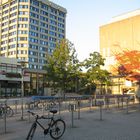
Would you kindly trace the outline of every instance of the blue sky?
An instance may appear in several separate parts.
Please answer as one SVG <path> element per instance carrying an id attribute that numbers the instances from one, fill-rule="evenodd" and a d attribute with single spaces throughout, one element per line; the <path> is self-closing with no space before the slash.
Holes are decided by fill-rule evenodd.
<path id="1" fill-rule="evenodd" d="M 53 2 L 57 4 L 62 6 L 67 9 L 66 28 L 66 35 L 67 39 L 71 41 L 74 45 L 78 54 L 78 57 L 81 61 L 89 57 L 89 53 L 91 53 L 95 51 L 99 51 L 99 27 L 104 24 L 110 21 L 112 17 L 132 11 L 137 10 L 135 9 L 140 9 L 140 1 L 138 0 L 50 0 Z"/>

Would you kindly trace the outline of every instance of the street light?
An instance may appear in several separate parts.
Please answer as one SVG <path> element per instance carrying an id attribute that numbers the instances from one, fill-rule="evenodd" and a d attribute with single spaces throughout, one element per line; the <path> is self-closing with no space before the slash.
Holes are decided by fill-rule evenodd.
<path id="1" fill-rule="evenodd" d="M 24 91 L 24 69 L 26 65 L 27 62 L 22 60 L 18 61 L 18 62 L 21 66 L 21 120 L 23 120 L 23 105 Z"/>

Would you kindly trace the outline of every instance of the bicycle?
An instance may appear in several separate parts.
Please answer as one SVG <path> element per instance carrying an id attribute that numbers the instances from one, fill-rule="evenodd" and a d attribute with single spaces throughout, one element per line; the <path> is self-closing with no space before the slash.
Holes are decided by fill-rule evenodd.
<path id="1" fill-rule="evenodd" d="M 61 119 L 56 119 L 55 121 L 54 116 L 55 113 L 56 115 L 57 111 L 58 110 L 50 110 L 50 113 L 54 114 L 53 115 L 52 117 L 50 117 L 40 116 L 34 113 L 35 112 L 28 111 L 28 113 L 29 113 L 35 117 L 35 120 L 32 125 L 27 136 L 26 140 L 32 140 L 35 133 L 35 131 L 37 127 L 38 124 L 43 130 L 44 132 L 44 135 L 47 135 L 49 133 L 51 137 L 51 138 L 55 139 L 55 140 L 60 138 L 64 134 L 66 126 L 64 121 Z M 38 120 L 41 119 L 45 119 L 50 120 L 48 124 L 48 126 L 46 129 Z"/>
<path id="2" fill-rule="evenodd" d="M 5 112 L 7 117 L 11 117 L 15 114 L 14 113 L 13 109 L 9 106 L 1 104 L 0 105 L 0 117 L 4 117 L 5 114 Z"/>

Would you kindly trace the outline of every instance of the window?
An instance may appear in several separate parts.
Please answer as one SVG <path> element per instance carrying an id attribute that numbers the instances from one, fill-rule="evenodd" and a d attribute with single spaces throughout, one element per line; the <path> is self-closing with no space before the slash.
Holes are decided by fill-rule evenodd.
<path id="1" fill-rule="evenodd" d="M 30 16 L 38 19 L 39 17 L 39 15 L 32 12 L 30 12 Z"/>
<path id="2" fill-rule="evenodd" d="M 6 50 L 6 47 L 1 47 L 0 49 L 1 51 Z"/>
<path id="3" fill-rule="evenodd" d="M 16 25 L 12 25 L 14 26 L 11 26 L 10 25 L 9 30 L 16 28 Z"/>
<path id="4" fill-rule="evenodd" d="M 38 46 L 36 45 L 34 45 L 30 44 L 29 46 L 30 48 L 38 50 Z"/>
<path id="5" fill-rule="evenodd" d="M 6 14 L 10 11 L 9 10 L 5 10 L 5 12 L 4 10 L 2 14 Z"/>
<path id="6" fill-rule="evenodd" d="M 17 8 L 17 6 L 13 6 L 15 7 L 10 8 L 10 12 L 16 10 Z"/>
<path id="7" fill-rule="evenodd" d="M 2 39 L 7 37 L 8 35 L 9 34 L 5 34 L 1 36 Z"/>
<path id="8" fill-rule="evenodd" d="M 9 35 L 10 36 L 12 36 L 16 34 L 16 31 L 12 31 L 14 32 L 10 32 Z"/>
<path id="9" fill-rule="evenodd" d="M 16 22 L 18 20 L 16 18 L 9 21 L 10 24 Z"/>
<path id="10" fill-rule="evenodd" d="M 2 22 L 2 26 L 4 26 L 8 25 L 8 22 L 4 22 L 3 24 Z"/>
<path id="11" fill-rule="evenodd" d="M 51 25 L 49 25 L 49 28 L 52 30 L 56 31 L 57 29 L 55 26 Z"/>
<path id="12" fill-rule="evenodd" d="M 48 39 L 48 36 L 46 35 L 40 34 L 40 38 L 44 39 Z"/>
<path id="13" fill-rule="evenodd" d="M 22 15 L 28 15 L 28 12 L 26 11 L 19 11 L 19 13 L 17 14 Z"/>
<path id="14" fill-rule="evenodd" d="M 40 44 L 44 45 L 48 45 L 48 42 L 41 40 L 40 39 Z"/>
<path id="15" fill-rule="evenodd" d="M 15 4 L 16 2 L 17 4 L 17 0 L 13 0 L 15 1 L 11 1 L 10 4 L 11 6 Z"/>
<path id="16" fill-rule="evenodd" d="M 18 44 L 18 47 L 27 47 L 27 44 Z"/>
<path id="17" fill-rule="evenodd" d="M 10 17 L 13 17 L 17 15 L 17 12 L 13 12 L 15 13 L 10 14 Z"/>
<path id="18" fill-rule="evenodd" d="M 40 16 L 40 19 L 43 21 L 48 22 L 48 18 L 44 17 L 45 16 Z"/>
<path id="19" fill-rule="evenodd" d="M 27 28 L 29 26 L 26 24 L 18 24 L 18 27 L 21 28 Z"/>
<path id="20" fill-rule="evenodd" d="M 32 36 L 38 37 L 38 33 L 31 31 L 28 33 Z"/>
<path id="21" fill-rule="evenodd" d="M 64 28 L 64 24 L 60 23 L 58 23 L 58 26 L 62 28 Z"/>
<path id="22" fill-rule="evenodd" d="M 38 39 L 33 38 L 29 38 L 29 41 L 34 43 L 38 43 Z"/>
<path id="23" fill-rule="evenodd" d="M 30 28 L 34 30 L 38 31 L 38 27 L 33 25 L 30 25 Z"/>
<path id="24" fill-rule="evenodd" d="M 39 9 L 35 7 L 31 6 L 30 5 L 30 9 L 33 11 L 38 13 L 39 11 Z"/>
<path id="25" fill-rule="evenodd" d="M 19 5 L 19 9 L 28 9 L 28 5 Z"/>
<path id="26" fill-rule="evenodd" d="M 58 34 L 52 31 L 49 31 L 49 34 L 53 36 L 56 36 Z"/>
<path id="27" fill-rule="evenodd" d="M 48 5 L 47 5 L 43 3 L 41 5 L 42 10 L 43 9 L 48 10 Z"/>
<path id="28" fill-rule="evenodd" d="M 50 20 L 50 24 L 57 25 L 57 22 L 53 20 Z"/>
<path id="29" fill-rule="evenodd" d="M 36 6 L 39 6 L 39 2 L 35 0 L 31 0 L 30 3 Z"/>
<path id="30" fill-rule="evenodd" d="M 61 11 L 59 11 L 59 16 L 64 17 L 65 17 L 65 13 Z"/>
<path id="31" fill-rule="evenodd" d="M 54 15 L 50 14 L 50 18 L 55 19 L 56 21 L 57 17 Z"/>
<path id="32" fill-rule="evenodd" d="M 2 28 L 2 32 L 4 32 L 8 31 L 8 28 L 4 28 L 3 30 Z"/>
<path id="33" fill-rule="evenodd" d="M 41 10 L 40 13 L 43 15 L 48 16 L 48 13 L 45 11 Z"/>
<path id="34" fill-rule="evenodd" d="M 8 48 L 11 49 L 16 47 L 16 44 L 11 44 L 13 45 L 9 45 Z"/>
<path id="35" fill-rule="evenodd" d="M 18 37 L 18 41 L 27 41 L 27 37 Z"/>
<path id="36" fill-rule="evenodd" d="M 12 42 L 16 41 L 16 37 L 14 38 L 9 39 L 9 43 Z"/>
<path id="37" fill-rule="evenodd" d="M 19 2 L 28 2 L 28 0 L 19 0 Z"/>
<path id="38" fill-rule="evenodd" d="M 64 19 L 59 17 L 58 16 L 58 21 L 64 23 Z"/>
<path id="39" fill-rule="evenodd" d="M 3 4 L 3 9 L 7 8 L 8 6 L 9 8 L 9 4 L 5 4 L 4 6 Z"/>
<path id="40" fill-rule="evenodd" d="M 28 34 L 28 31 L 24 30 L 20 30 L 19 29 L 18 34 Z"/>
<path id="41" fill-rule="evenodd" d="M 39 21 L 34 19 L 30 18 L 30 23 L 32 23 L 38 25 Z"/>
<path id="42" fill-rule="evenodd" d="M 44 23 L 45 22 L 40 22 L 40 26 L 47 28 L 48 28 L 48 24 Z"/>
<path id="43" fill-rule="evenodd" d="M 19 17 L 19 21 L 28 21 L 28 18 L 23 18 Z"/>
<path id="44" fill-rule="evenodd" d="M 50 9 L 51 13 L 56 14 L 57 14 L 57 10 L 51 7 Z"/>
<path id="45" fill-rule="evenodd" d="M 43 33 L 44 33 L 48 34 L 48 30 L 41 28 L 40 27 L 40 32 Z"/>

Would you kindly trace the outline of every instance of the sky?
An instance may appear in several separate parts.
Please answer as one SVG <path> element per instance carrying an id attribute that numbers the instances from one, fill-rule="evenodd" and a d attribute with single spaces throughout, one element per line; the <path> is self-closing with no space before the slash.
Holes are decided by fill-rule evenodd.
<path id="1" fill-rule="evenodd" d="M 89 54 L 95 52 L 95 51 L 99 52 L 99 28 L 100 26 L 105 24 L 110 21 L 113 17 L 129 12 L 139 9 L 140 9 L 140 0 L 49 0 L 67 9 L 66 24 L 66 38 L 73 43 L 75 48 L 78 55 L 78 59 L 81 61 L 89 57 Z"/>

